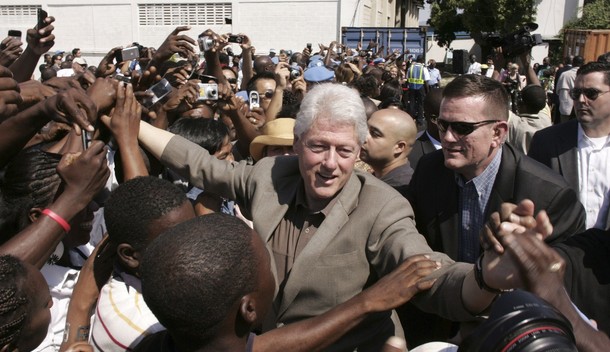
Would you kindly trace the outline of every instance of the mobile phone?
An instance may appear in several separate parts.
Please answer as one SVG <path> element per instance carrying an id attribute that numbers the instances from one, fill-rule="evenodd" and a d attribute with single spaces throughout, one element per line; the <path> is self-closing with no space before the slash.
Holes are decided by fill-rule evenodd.
<path id="1" fill-rule="evenodd" d="M 81 130 L 81 138 L 83 149 L 83 150 L 87 150 L 90 142 L 88 132 L 84 130 Z"/>
<path id="2" fill-rule="evenodd" d="M 22 32 L 19 30 L 9 30 L 8 32 L 8 36 L 11 37 L 18 38 L 16 39 L 21 39 L 22 35 Z"/>
<path id="3" fill-rule="evenodd" d="M 42 8 L 38 8 L 37 11 L 37 21 L 38 21 L 37 25 L 37 29 L 40 29 L 45 27 L 48 25 L 45 21 L 45 20 L 48 16 L 48 15 L 47 11 L 43 10 Z"/>
<path id="4" fill-rule="evenodd" d="M 236 43 L 240 44 L 244 42 L 243 41 L 244 37 L 240 35 L 236 35 L 230 34 L 227 40 L 230 43 Z"/>
<path id="5" fill-rule="evenodd" d="M 307 43 L 306 45 L 308 50 L 311 52 L 312 48 L 312 43 Z"/>
<path id="6" fill-rule="evenodd" d="M 153 105 L 157 102 L 162 99 L 171 92 L 172 88 L 168 80 L 164 78 L 160 81 L 154 85 L 149 88 L 145 93 L 152 93 L 152 97 L 148 98 L 144 103 L 145 106 L 149 107 Z"/>
<path id="7" fill-rule="evenodd" d="M 122 62 L 137 59 L 139 58 L 139 49 L 136 45 L 131 47 L 125 48 L 120 51 L 117 52 L 116 57 L 116 61 L 118 62 Z"/>
<path id="8" fill-rule="evenodd" d="M 250 109 L 256 108 L 260 107 L 260 100 L 259 95 L 257 91 L 251 91 L 249 94 L 249 103 Z"/>

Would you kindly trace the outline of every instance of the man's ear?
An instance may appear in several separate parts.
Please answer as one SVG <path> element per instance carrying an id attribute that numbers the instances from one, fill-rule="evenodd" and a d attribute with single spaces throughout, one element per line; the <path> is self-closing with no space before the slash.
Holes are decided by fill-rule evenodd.
<path id="1" fill-rule="evenodd" d="M 496 124 L 493 129 L 493 140 L 492 144 L 494 147 L 498 147 L 503 144 L 506 140 L 508 131 L 508 125 L 507 121 L 501 121 L 497 123 Z"/>
<path id="2" fill-rule="evenodd" d="M 122 243 L 117 246 L 117 253 L 119 257 L 121 262 L 129 268 L 133 269 L 135 272 L 139 267 L 139 263 L 141 259 L 141 252 L 137 251 L 129 244 L 125 243 Z"/>
<path id="3" fill-rule="evenodd" d="M 406 141 L 402 140 L 398 140 L 394 145 L 394 149 L 393 151 L 394 155 L 399 155 L 405 151 L 407 147 L 407 145 Z"/>
<path id="4" fill-rule="evenodd" d="M 33 223 L 38 220 L 42 213 L 42 209 L 37 207 L 30 209 L 28 216 L 30 222 Z"/>
<path id="5" fill-rule="evenodd" d="M 241 297 L 240 302 L 239 308 L 239 312 L 241 316 L 246 323 L 250 325 L 254 325 L 258 320 L 258 315 L 256 309 L 256 300 L 252 294 L 248 294 Z"/>

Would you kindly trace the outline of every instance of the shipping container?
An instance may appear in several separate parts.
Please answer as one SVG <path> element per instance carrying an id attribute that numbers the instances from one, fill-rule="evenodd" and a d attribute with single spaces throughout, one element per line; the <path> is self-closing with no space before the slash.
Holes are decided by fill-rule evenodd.
<path id="1" fill-rule="evenodd" d="M 405 28 L 371 27 L 342 27 L 342 44 L 346 45 L 351 48 L 356 48 L 360 41 L 365 50 L 371 40 L 379 45 L 377 47 L 384 47 L 382 55 L 387 56 L 397 48 L 402 53 L 409 52 L 404 56 L 412 55 L 416 57 L 419 55 L 425 55 L 426 41 L 427 40 L 425 27 Z"/>
<path id="2" fill-rule="evenodd" d="M 564 50 L 564 57 L 570 55 L 583 57 L 585 62 L 597 61 L 597 56 L 610 52 L 610 30 L 591 30 L 569 29 L 565 31 Z"/>

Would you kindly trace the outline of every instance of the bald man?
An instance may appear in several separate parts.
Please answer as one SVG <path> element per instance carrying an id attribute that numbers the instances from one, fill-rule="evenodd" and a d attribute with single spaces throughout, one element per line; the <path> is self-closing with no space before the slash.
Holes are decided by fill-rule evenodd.
<path id="1" fill-rule="evenodd" d="M 417 130 L 415 123 L 412 117 L 404 111 L 394 108 L 389 108 L 375 111 L 368 121 L 369 133 L 366 141 L 361 150 L 360 158 L 371 166 L 376 177 L 385 182 L 403 194 L 413 175 L 413 170 L 409 163 L 408 156 L 411 151 L 416 138 Z"/>

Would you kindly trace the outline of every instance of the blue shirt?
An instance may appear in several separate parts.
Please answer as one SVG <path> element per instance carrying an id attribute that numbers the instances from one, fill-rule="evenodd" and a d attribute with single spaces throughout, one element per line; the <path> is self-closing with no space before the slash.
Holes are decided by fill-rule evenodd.
<path id="1" fill-rule="evenodd" d="M 480 249 L 479 238 L 479 234 L 485 222 L 485 212 L 494 182 L 500 166 L 501 161 L 502 149 L 500 148 L 495 156 L 485 170 L 478 176 L 468 181 L 464 181 L 463 177 L 456 173 L 455 177 L 459 190 L 459 210 L 461 223 L 459 237 L 458 261 L 470 263 L 474 263 L 479 254 Z"/>

